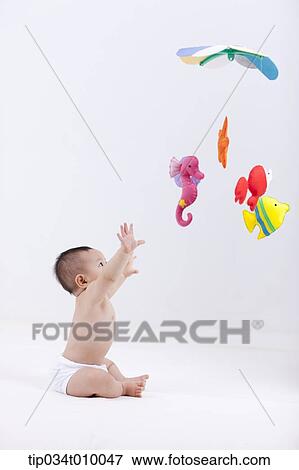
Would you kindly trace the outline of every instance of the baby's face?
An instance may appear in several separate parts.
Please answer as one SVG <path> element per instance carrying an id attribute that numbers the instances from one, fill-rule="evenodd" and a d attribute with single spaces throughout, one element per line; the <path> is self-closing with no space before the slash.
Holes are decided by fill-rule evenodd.
<path id="1" fill-rule="evenodd" d="M 107 262 L 105 256 L 99 251 L 95 249 L 92 249 L 88 251 L 83 253 L 84 259 L 85 274 L 89 282 L 90 282 L 94 281 L 98 276 L 101 269 L 102 270 L 104 266 Z"/>

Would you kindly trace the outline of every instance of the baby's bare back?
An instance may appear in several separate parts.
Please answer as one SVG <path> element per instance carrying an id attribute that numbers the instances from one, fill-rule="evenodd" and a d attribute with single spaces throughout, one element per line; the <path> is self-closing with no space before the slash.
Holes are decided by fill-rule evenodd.
<path id="1" fill-rule="evenodd" d="M 93 364 L 103 364 L 105 357 L 111 346 L 112 342 L 112 333 L 115 314 L 112 304 L 108 298 L 100 302 L 95 303 L 90 301 L 89 297 L 84 292 L 76 299 L 76 306 L 73 319 L 73 325 L 67 343 L 65 350 L 63 354 L 67 359 L 80 363 Z"/>

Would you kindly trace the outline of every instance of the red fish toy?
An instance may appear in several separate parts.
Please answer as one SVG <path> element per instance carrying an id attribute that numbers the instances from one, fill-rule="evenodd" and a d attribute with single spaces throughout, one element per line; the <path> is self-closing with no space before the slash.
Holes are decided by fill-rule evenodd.
<path id="1" fill-rule="evenodd" d="M 252 195 L 247 199 L 247 204 L 252 212 L 254 211 L 258 202 L 259 198 L 265 193 L 270 182 L 272 178 L 272 170 L 265 170 L 263 166 L 257 165 L 252 168 L 248 176 L 248 180 L 244 177 L 239 178 L 235 188 L 235 202 L 239 202 L 241 205 L 245 200 L 248 189 Z"/>

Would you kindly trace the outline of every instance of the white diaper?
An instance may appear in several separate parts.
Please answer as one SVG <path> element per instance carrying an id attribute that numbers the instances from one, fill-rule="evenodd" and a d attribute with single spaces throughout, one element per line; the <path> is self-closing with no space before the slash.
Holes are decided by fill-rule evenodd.
<path id="1" fill-rule="evenodd" d="M 83 367 L 90 367 L 107 371 L 106 365 L 85 364 L 74 362 L 68 359 L 61 355 L 59 358 L 57 365 L 53 370 L 56 374 L 53 380 L 52 387 L 55 391 L 66 394 L 67 386 L 70 379 L 75 373 Z"/>

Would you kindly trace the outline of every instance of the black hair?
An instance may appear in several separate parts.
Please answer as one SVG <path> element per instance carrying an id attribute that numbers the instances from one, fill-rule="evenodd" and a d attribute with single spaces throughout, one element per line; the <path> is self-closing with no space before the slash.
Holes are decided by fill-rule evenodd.
<path id="1" fill-rule="evenodd" d="M 54 270 L 56 278 L 65 290 L 72 294 L 76 286 L 75 283 L 75 277 L 80 271 L 82 261 L 80 255 L 84 252 L 91 250 L 93 248 L 86 246 L 77 247 L 71 248 L 59 254 L 57 258 L 54 266 Z"/>

